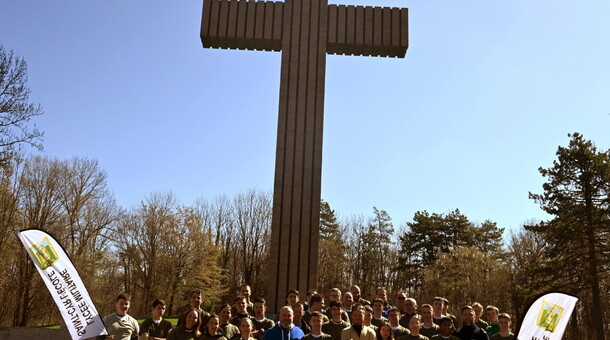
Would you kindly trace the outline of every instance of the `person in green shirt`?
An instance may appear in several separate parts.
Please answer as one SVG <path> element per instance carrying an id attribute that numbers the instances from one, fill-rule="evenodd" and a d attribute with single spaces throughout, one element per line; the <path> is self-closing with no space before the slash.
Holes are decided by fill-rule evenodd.
<path id="1" fill-rule="evenodd" d="M 205 332 L 203 336 L 203 340 L 227 340 L 220 330 L 219 323 L 219 316 L 213 314 L 208 317 L 208 320 L 205 326 Z"/>
<path id="2" fill-rule="evenodd" d="M 275 324 L 274 321 L 264 316 L 267 310 L 266 299 L 258 297 L 254 299 L 254 305 L 253 309 L 254 311 L 254 315 L 251 319 L 253 323 L 253 329 L 254 333 L 251 335 L 258 340 L 262 340 L 266 331 L 276 325 Z"/>
<path id="3" fill-rule="evenodd" d="M 402 310 L 401 313 L 402 317 L 401 318 L 400 323 L 402 327 L 408 328 L 409 321 L 412 316 L 416 314 L 417 314 L 417 309 L 418 307 L 417 302 L 414 298 L 410 297 L 412 298 L 406 298 L 403 303 L 402 302 L 404 313 Z M 403 292 L 402 295 L 398 295 L 397 298 L 400 302 L 401 297 L 406 296 Z"/>
<path id="4" fill-rule="evenodd" d="M 291 307 L 293 311 L 293 323 L 294 325 L 302 330 L 304 334 L 308 334 L 310 332 L 310 328 L 309 326 L 305 321 L 303 317 L 303 311 L 304 307 L 302 303 L 296 303 Z M 279 319 L 278 322 L 279 324 Z"/>
<path id="5" fill-rule="evenodd" d="M 329 310 L 330 312 L 331 318 L 329 322 L 322 325 L 322 332 L 331 336 L 333 340 L 341 340 L 341 331 L 351 325 L 342 319 L 342 303 L 339 301 L 331 301 Z"/>
<path id="6" fill-rule="evenodd" d="M 236 335 L 240 332 L 238 327 L 230 323 L 232 316 L 232 306 L 228 304 L 224 304 L 219 307 L 217 312 L 218 312 L 219 319 L 220 325 L 220 329 L 225 337 L 229 339 Z"/>
<path id="7" fill-rule="evenodd" d="M 180 325 L 170 332 L 166 340 L 202 340 L 203 337 L 200 330 L 202 319 L 199 309 L 194 308 L 186 312 L 184 320 L 184 323 Z"/>
<path id="8" fill-rule="evenodd" d="M 348 315 L 349 321 L 350 325 L 352 321 L 352 320 L 351 316 L 353 303 L 353 297 L 351 293 L 352 292 L 345 292 L 342 297 L 342 303 L 344 312 Z"/>
<path id="9" fill-rule="evenodd" d="M 372 329 L 376 332 L 378 328 L 378 327 L 372 324 L 373 310 L 371 306 L 369 305 L 365 305 L 367 306 L 360 305 L 363 309 L 364 307 L 363 320 L 363 325 L 368 327 Z"/>
<path id="10" fill-rule="evenodd" d="M 192 309 L 198 309 L 199 313 L 199 317 L 202 321 L 202 325 L 205 325 L 207 318 L 209 314 L 201 308 L 201 304 L 204 302 L 203 295 L 203 291 L 199 289 L 196 289 L 190 292 L 189 299 L 189 303 L 181 307 L 177 310 L 179 317 L 177 325 L 181 325 L 184 323 L 186 314 Z"/>
<path id="11" fill-rule="evenodd" d="M 231 340 L 257 340 L 251 336 L 252 333 L 254 329 L 252 320 L 249 318 L 245 318 L 240 320 L 240 324 L 239 329 L 240 329 L 240 333 L 234 336 Z"/>
<path id="12" fill-rule="evenodd" d="M 300 302 L 299 293 L 297 290 L 289 290 L 286 295 L 286 305 L 288 306 L 292 306 Z"/>
<path id="13" fill-rule="evenodd" d="M 309 325 L 309 319 L 311 315 L 312 312 L 316 311 L 322 313 L 322 312 L 324 305 L 324 299 L 321 295 L 317 294 L 315 294 L 310 298 L 309 303 L 309 308 L 307 312 L 303 315 L 303 319 L 307 325 L 308 323 Z M 328 317 L 326 315 L 322 314 L 323 319 L 323 323 L 328 323 L 329 321 Z"/>
<path id="14" fill-rule="evenodd" d="M 440 297 L 436 296 L 438 297 L 434 297 L 432 304 L 433 319 L 433 323 L 440 325 L 440 322 L 443 316 L 445 316 L 442 312 L 443 307 L 444 303 L 444 297 Z"/>
<path id="15" fill-rule="evenodd" d="M 154 299 L 152 306 L 152 317 L 143 321 L 140 327 L 140 340 L 159 340 L 166 339 L 173 327 L 169 321 L 162 319 L 166 309 L 166 304 L 164 300 Z"/>
<path id="16" fill-rule="evenodd" d="M 361 297 L 361 290 L 359 286 L 355 285 L 353 285 L 350 289 L 350 291 L 353 297 L 353 300 L 355 304 L 357 303 L 363 305 L 371 305 L 371 302 Z"/>
<path id="17" fill-rule="evenodd" d="M 248 304 L 246 297 L 242 296 L 238 296 L 235 300 L 234 306 L 236 311 L 235 316 L 231 319 L 230 323 L 238 327 L 239 327 L 241 320 L 245 318 L 249 318 L 250 316 L 247 307 L 247 302 Z"/>
<path id="18" fill-rule="evenodd" d="M 309 322 L 309 325 L 311 329 L 311 332 L 303 337 L 303 340 L 331 340 L 333 339 L 331 335 L 326 333 L 322 332 L 323 322 L 323 317 L 322 313 L 314 311 L 311 315 Z"/>
<path id="19" fill-rule="evenodd" d="M 432 313 L 433 307 L 429 304 L 423 304 L 420 309 L 422 320 L 422 327 L 420 330 L 420 334 L 430 338 L 434 335 L 439 334 L 439 325 L 433 322 L 433 318 Z M 442 316 L 441 319 L 442 322 Z"/>
<path id="20" fill-rule="evenodd" d="M 383 316 L 384 307 L 383 303 L 385 302 L 381 299 L 378 298 L 373 301 L 373 317 L 371 323 L 377 327 L 379 327 L 384 323 L 389 323 L 388 319 Z"/>
<path id="21" fill-rule="evenodd" d="M 472 305 L 473 309 L 475 313 L 475 317 L 474 321 L 475 325 L 482 329 L 486 329 L 489 325 L 487 322 L 481 319 L 481 315 L 483 311 L 483 306 L 478 302 L 474 302 Z"/>
<path id="22" fill-rule="evenodd" d="M 392 330 L 395 339 L 398 339 L 405 335 L 410 334 L 410 331 L 406 328 L 400 325 L 399 322 L 401 315 L 399 309 L 395 307 L 391 307 L 388 312 L 388 316 L 389 324 Z"/>
<path id="23" fill-rule="evenodd" d="M 201 315 L 198 308 L 192 308 L 191 310 L 187 311 L 184 317 L 184 323 L 175 328 L 171 331 L 167 337 L 167 340 L 201 340 L 203 337 L 199 328 L 201 328 Z"/>
<path id="24" fill-rule="evenodd" d="M 452 314 L 449 312 L 450 304 L 449 300 L 447 298 L 443 298 L 443 301 L 442 314 L 451 318 L 454 324 L 458 324 L 456 323 L 458 322 L 456 316 Z"/>
<path id="25" fill-rule="evenodd" d="M 511 332 L 510 328 L 512 324 L 512 320 L 510 315 L 506 313 L 501 313 L 498 317 L 498 323 L 500 327 L 500 332 L 490 337 L 490 340 L 511 340 L 514 338 L 514 334 Z"/>
<path id="26" fill-rule="evenodd" d="M 415 315 L 410 319 L 409 324 L 409 329 L 411 333 L 408 335 L 403 336 L 401 339 L 404 340 L 429 340 L 429 338 L 420 334 L 419 333 L 420 330 L 422 326 L 421 316 L 419 315 Z"/>
<path id="27" fill-rule="evenodd" d="M 249 284 L 244 283 L 240 285 L 239 290 L 238 296 L 242 296 L 246 298 L 246 309 L 248 313 L 250 315 L 254 313 L 253 307 L 253 303 L 251 300 L 251 288 Z"/>
<path id="28" fill-rule="evenodd" d="M 489 326 L 485 329 L 488 334 L 490 337 L 500 332 L 500 327 L 498 323 L 498 321 L 499 309 L 494 306 L 490 305 L 486 307 L 486 313 L 487 321 L 489 322 Z"/>
<path id="29" fill-rule="evenodd" d="M 460 340 L 459 338 L 451 334 L 454 330 L 453 320 L 449 317 L 443 317 L 440 324 L 439 329 L 439 333 L 434 335 L 429 339 L 433 340 Z"/>
<path id="30" fill-rule="evenodd" d="M 329 292 L 329 305 L 334 301 L 338 302 L 342 302 L 342 296 L 341 291 L 340 289 L 335 287 L 336 288 L 332 288 Z M 341 313 L 341 319 L 349 324 L 351 323 L 348 313 L 344 310 L 342 308 Z M 333 318 L 332 313 L 330 308 L 328 308 L 322 313 L 327 316 L 329 320 Z M 351 309 L 351 304 L 350 306 L 350 311 Z"/>

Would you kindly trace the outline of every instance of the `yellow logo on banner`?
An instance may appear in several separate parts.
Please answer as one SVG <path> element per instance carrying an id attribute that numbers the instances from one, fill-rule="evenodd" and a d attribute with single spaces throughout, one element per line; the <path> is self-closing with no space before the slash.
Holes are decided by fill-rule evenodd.
<path id="1" fill-rule="evenodd" d="M 556 330 L 559 321 L 564 311 L 564 308 L 558 305 L 550 303 L 544 299 L 536 321 L 536 325 L 541 328 L 545 329 L 546 331 L 553 332 Z"/>
<path id="2" fill-rule="evenodd" d="M 37 243 L 30 247 L 30 250 L 36 259 L 38 263 L 43 270 L 47 268 L 59 260 L 59 256 L 46 236 L 43 240 Z"/>

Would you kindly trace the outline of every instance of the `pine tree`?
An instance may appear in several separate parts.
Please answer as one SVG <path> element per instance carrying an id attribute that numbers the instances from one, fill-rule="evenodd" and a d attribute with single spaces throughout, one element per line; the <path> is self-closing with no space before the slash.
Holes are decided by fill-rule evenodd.
<path id="1" fill-rule="evenodd" d="M 581 296 L 589 310 L 589 316 L 586 320 L 590 329 L 594 329 L 596 340 L 604 340 L 604 300 L 601 296 L 603 271 L 601 266 L 608 263 L 610 259 L 610 151 L 600 152 L 591 141 L 585 140 L 580 133 L 568 134 L 571 139 L 568 147 L 559 147 L 556 154 L 557 158 L 549 169 L 540 168 L 539 172 L 548 180 L 543 185 L 543 194 L 530 193 L 530 197 L 536 201 L 544 211 L 554 217 L 549 220 L 527 228 L 542 235 L 549 244 L 547 256 L 552 259 L 547 266 L 549 275 L 553 275 L 558 286 Z"/>
<path id="2" fill-rule="evenodd" d="M 319 267 L 318 287 L 321 293 L 325 294 L 331 289 L 335 287 L 344 287 L 349 285 L 345 269 L 348 263 L 346 254 L 347 248 L 346 242 L 344 239 L 344 231 L 338 221 L 334 210 L 332 210 L 328 202 L 321 201 L 320 224 Z"/>
<path id="3" fill-rule="evenodd" d="M 498 258 L 501 254 L 503 228 L 499 228 L 495 222 L 487 220 L 478 226 L 471 222 L 458 208 L 448 214 L 430 213 L 426 211 L 414 213 L 413 222 L 407 222 L 408 230 L 400 238 L 400 256 L 398 269 L 406 272 L 407 286 L 417 288 L 423 285 L 422 271 L 435 263 L 442 254 L 451 253 L 454 249 L 462 247 L 473 247 L 482 252 L 493 254 Z"/>
<path id="4" fill-rule="evenodd" d="M 393 274 L 392 270 L 396 265 L 391 262 L 394 258 L 392 253 L 393 249 L 393 243 L 392 238 L 394 230 L 391 218 L 387 212 L 374 207 L 373 210 L 374 216 L 370 219 L 366 228 L 366 232 L 361 236 L 364 247 L 362 251 L 361 261 L 362 279 L 360 283 L 364 296 L 374 296 L 375 292 L 378 287 L 382 287 L 389 286 Z"/>

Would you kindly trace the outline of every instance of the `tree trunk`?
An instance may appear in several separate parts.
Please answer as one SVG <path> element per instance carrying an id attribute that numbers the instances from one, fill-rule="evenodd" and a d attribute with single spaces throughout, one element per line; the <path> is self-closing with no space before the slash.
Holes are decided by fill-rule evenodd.
<path id="1" fill-rule="evenodd" d="M 591 188 L 587 185 L 585 188 L 585 202 L 587 218 L 586 232 L 587 242 L 588 260 L 587 262 L 589 266 L 588 270 L 589 280 L 591 287 L 591 294 L 592 300 L 590 304 L 590 309 L 592 320 L 592 327 L 594 330 L 596 340 L 605 340 L 602 304 L 600 289 L 600 281 L 597 268 L 598 264 L 595 243 L 595 237 L 594 228 L 596 224 L 594 220 L 593 213 L 594 207 L 591 196 Z"/>
<path id="2" fill-rule="evenodd" d="M 18 325 L 20 327 L 26 327 L 28 322 L 29 314 L 29 308 L 31 299 L 30 292 L 32 277 L 32 272 L 31 267 L 33 264 L 27 262 L 25 272 L 25 278 L 23 283 L 23 293 L 21 301 L 22 307 L 20 318 Z"/>

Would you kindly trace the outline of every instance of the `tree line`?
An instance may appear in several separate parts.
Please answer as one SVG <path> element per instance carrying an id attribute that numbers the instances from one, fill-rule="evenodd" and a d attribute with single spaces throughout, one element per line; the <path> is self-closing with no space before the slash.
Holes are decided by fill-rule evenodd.
<path id="1" fill-rule="evenodd" d="M 112 299 L 118 292 L 129 291 L 133 297 L 132 313 L 145 316 L 152 300 L 160 297 L 168 300 L 168 314 L 173 314 L 193 288 L 203 288 L 206 307 L 211 311 L 222 302 L 230 302 L 241 282 L 249 282 L 255 295 L 266 296 L 266 265 L 269 254 L 271 214 L 271 193 L 251 189 L 230 198 L 222 194 L 211 200 L 200 198 L 190 205 L 181 204 L 171 192 L 148 194 L 137 206 L 127 209 L 118 206 L 107 185 L 107 175 L 95 160 L 79 158 L 62 160 L 41 156 L 31 156 L 2 167 L 0 182 L 0 255 L 3 260 L 0 270 L 0 293 L 4 302 L 0 307 L 0 324 L 25 326 L 59 322 L 58 310 L 39 307 L 53 305 L 52 299 L 16 236 L 18 229 L 37 228 L 49 231 L 66 248 L 100 311 L 111 313 Z M 570 338 L 604 338 L 608 316 L 608 266 L 610 167 L 610 153 L 599 151 L 579 134 L 572 134 L 569 147 L 558 147 L 558 158 L 550 168 L 540 168 L 541 174 L 548 179 L 541 192 L 530 194 L 553 218 L 547 221 L 528 221 L 519 230 L 507 233 L 492 220 L 475 223 L 457 209 L 446 213 L 416 212 L 411 221 L 396 226 L 386 210 L 374 208 L 369 216 L 355 215 L 340 220 L 328 202 L 321 202 L 319 274 L 318 291 L 324 293 L 333 288 L 359 284 L 364 296 L 373 296 L 379 286 L 391 292 L 402 291 L 424 303 L 443 295 L 456 307 L 477 301 L 497 306 L 519 320 L 534 297 L 545 290 L 560 290 L 577 295 L 580 299 L 568 331 Z"/>
<path id="2" fill-rule="evenodd" d="M 189 205 L 182 204 L 171 192 L 148 194 L 133 208 L 119 207 L 107 185 L 107 175 L 96 160 L 77 157 L 65 160 L 39 155 L 26 156 L 23 145 L 42 148 L 42 133 L 29 125 L 30 119 L 42 114 L 41 106 L 29 102 L 26 62 L 0 47 L 0 259 L 0 325 L 24 326 L 57 323 L 60 317 L 47 290 L 15 234 L 21 229 L 36 228 L 50 232 L 66 248 L 101 314 L 110 314 L 116 294 L 125 290 L 133 296 L 132 313 L 145 316 L 152 300 L 159 297 L 168 301 L 168 315 L 184 303 L 187 293 L 195 288 L 203 288 L 208 311 L 221 302 L 230 302 L 240 284 L 249 282 L 255 295 L 265 296 L 266 265 L 268 261 L 271 217 L 271 196 L 269 192 L 249 190 L 232 197 L 220 195 L 211 200 L 200 199 Z M 446 213 L 417 211 L 410 222 L 395 225 L 387 211 L 374 207 L 369 215 L 355 215 L 340 220 L 328 202 L 321 201 L 319 273 L 318 290 L 323 293 L 334 287 L 345 288 L 358 283 L 365 296 L 373 296 L 377 287 L 385 287 L 391 292 L 403 291 L 423 304 L 432 301 L 433 296 L 444 296 L 456 307 L 476 301 L 497 306 L 520 320 L 528 303 L 542 291 L 561 290 L 580 297 L 566 336 L 571 339 L 605 339 L 608 333 L 610 272 L 610 150 L 602 151 L 579 133 L 572 133 L 568 146 L 559 146 L 553 165 L 538 170 L 546 180 L 541 191 L 529 194 L 551 217 L 548 221 L 528 221 L 518 230 L 507 233 L 490 219 L 481 223 L 470 220 L 457 209 Z"/>

